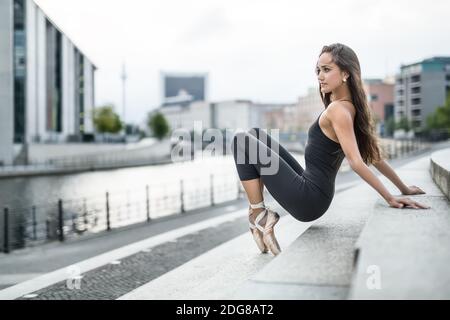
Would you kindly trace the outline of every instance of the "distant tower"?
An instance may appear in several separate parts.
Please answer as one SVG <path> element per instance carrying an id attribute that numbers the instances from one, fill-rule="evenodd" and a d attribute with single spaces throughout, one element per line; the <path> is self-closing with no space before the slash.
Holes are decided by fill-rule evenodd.
<path id="1" fill-rule="evenodd" d="M 123 119 L 123 123 L 124 123 L 126 127 L 126 82 L 127 78 L 125 62 L 124 63 L 123 61 L 121 78 L 122 82 L 122 93 L 123 97 L 122 104 L 123 111 L 122 115 Z M 124 130 L 126 129 L 125 127 Z"/>

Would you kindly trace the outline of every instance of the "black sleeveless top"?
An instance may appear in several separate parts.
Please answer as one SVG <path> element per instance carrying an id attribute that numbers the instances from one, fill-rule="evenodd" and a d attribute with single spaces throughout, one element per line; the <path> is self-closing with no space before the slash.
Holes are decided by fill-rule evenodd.
<path id="1" fill-rule="evenodd" d="M 305 170 L 303 173 L 304 178 L 321 190 L 324 195 L 330 199 L 333 198 L 335 190 L 335 179 L 338 171 L 345 156 L 340 144 L 332 140 L 325 135 L 319 125 L 319 120 L 323 110 L 318 118 L 311 126 L 308 131 L 307 143 L 305 149 Z"/>

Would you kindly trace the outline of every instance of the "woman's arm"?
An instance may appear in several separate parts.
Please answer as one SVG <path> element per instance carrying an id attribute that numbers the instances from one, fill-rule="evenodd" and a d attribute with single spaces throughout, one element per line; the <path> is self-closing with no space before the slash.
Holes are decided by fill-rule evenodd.
<path id="1" fill-rule="evenodd" d="M 425 192 L 420 188 L 416 186 L 406 186 L 386 161 L 382 160 L 374 164 L 374 165 L 378 170 L 381 173 L 385 176 L 396 185 L 403 195 L 410 195 L 425 194 Z"/>
<path id="2" fill-rule="evenodd" d="M 405 185 L 395 172 L 386 161 L 382 160 L 378 162 L 373 164 L 379 172 L 383 174 L 386 177 L 400 190 L 402 194 L 409 194 L 409 187 Z"/>
<path id="3" fill-rule="evenodd" d="M 409 205 L 415 208 L 423 208 L 427 207 L 407 198 L 397 199 L 391 194 L 377 177 L 364 162 L 359 151 L 353 127 L 353 117 L 351 112 L 345 105 L 338 102 L 332 102 L 327 108 L 327 117 L 331 122 L 342 149 L 350 166 L 356 173 L 379 193 L 386 201 L 390 206 L 394 206 L 400 208 Z"/>

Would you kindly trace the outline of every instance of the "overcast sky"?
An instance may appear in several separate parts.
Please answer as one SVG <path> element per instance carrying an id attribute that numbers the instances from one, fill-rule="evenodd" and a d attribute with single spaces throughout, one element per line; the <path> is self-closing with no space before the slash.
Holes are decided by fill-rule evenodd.
<path id="1" fill-rule="evenodd" d="M 447 21 L 450 10 L 450 2 L 446 0 L 421 1 L 415 0 L 339 0 L 306 1 L 292 0 L 58 0 L 35 0 L 50 17 L 98 67 L 96 78 L 96 106 L 114 102 L 118 112 L 122 112 L 122 95 L 120 75 L 124 60 L 128 74 L 126 119 L 136 123 L 142 121 L 149 110 L 157 107 L 160 102 L 159 71 L 184 72 L 209 72 L 209 100 L 248 99 L 259 102 L 293 102 L 311 86 L 317 86 L 314 70 L 318 55 L 323 45 L 340 42 L 352 47 L 359 56 L 363 78 L 383 77 L 397 72 L 399 65 L 414 62 L 437 55 L 450 55 L 450 25 Z"/>

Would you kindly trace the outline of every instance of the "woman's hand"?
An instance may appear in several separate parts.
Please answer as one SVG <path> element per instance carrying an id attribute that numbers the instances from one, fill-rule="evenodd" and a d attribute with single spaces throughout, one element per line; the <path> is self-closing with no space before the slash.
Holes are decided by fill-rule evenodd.
<path id="1" fill-rule="evenodd" d="M 421 189 L 419 187 L 412 185 L 414 186 L 410 186 L 406 188 L 408 189 L 402 190 L 402 194 L 405 195 L 410 195 L 425 194 L 425 192 Z"/>
<path id="2" fill-rule="evenodd" d="M 398 208 L 402 208 L 409 207 L 417 209 L 428 209 L 432 207 L 424 205 L 423 205 L 411 199 L 404 197 L 392 197 L 388 202 L 388 203 L 391 207 Z"/>

